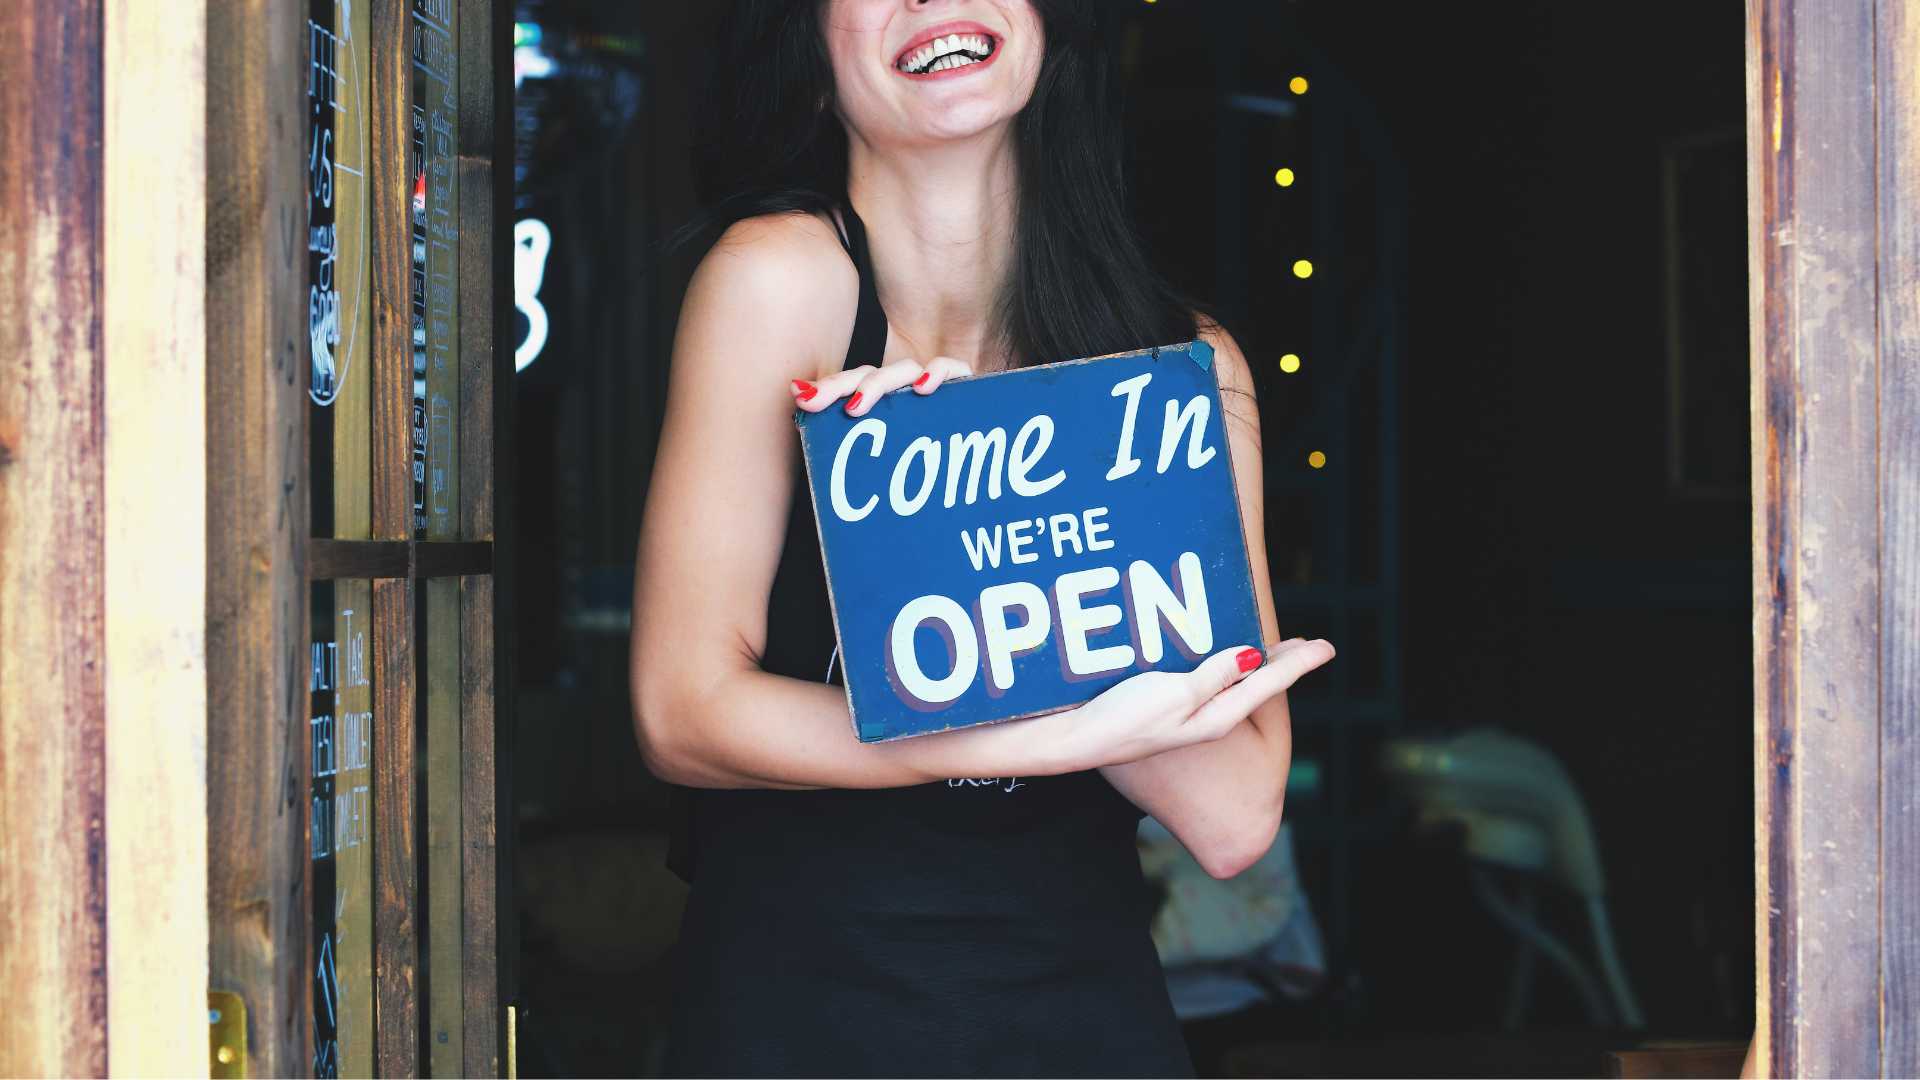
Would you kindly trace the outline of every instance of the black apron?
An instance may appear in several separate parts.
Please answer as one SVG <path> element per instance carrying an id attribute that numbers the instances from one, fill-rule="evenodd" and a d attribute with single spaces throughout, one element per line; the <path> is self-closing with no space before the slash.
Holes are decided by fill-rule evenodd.
<path id="1" fill-rule="evenodd" d="M 1149 930 L 1154 900 L 1140 869 L 1134 837 L 1142 812 L 1093 771 L 1046 777 L 961 778 L 883 790 L 674 789 L 674 830 L 668 864 L 692 885 L 674 960 L 672 1023 L 665 1065 L 670 1076 L 1192 1076 L 1192 1065 L 1173 1012 Z M 792 513 L 769 601 L 766 672 L 813 681 L 842 682 L 814 517 L 801 466 L 795 465 Z M 859 305 L 844 366 L 881 365 L 888 325 L 877 298 L 863 223 L 843 204 L 844 244 L 860 275 Z"/>

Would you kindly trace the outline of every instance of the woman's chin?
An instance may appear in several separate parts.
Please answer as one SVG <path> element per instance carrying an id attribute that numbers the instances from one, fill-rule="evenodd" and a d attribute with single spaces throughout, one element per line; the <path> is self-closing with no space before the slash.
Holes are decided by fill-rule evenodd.
<path id="1" fill-rule="evenodd" d="M 968 102 L 955 104 L 917 118 L 904 132 L 908 141 L 917 144 L 933 144 L 968 141 L 1004 127 L 1013 115 L 993 102 Z"/>

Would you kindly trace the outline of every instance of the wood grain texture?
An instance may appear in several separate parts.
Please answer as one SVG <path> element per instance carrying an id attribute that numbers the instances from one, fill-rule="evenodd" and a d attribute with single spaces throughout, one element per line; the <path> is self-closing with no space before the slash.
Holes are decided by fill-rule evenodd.
<path id="1" fill-rule="evenodd" d="M 0 47 L 0 290 L 6 313 L 0 326 L 0 536 L 0 837 L 0 1069 L 0 1075 L 104 1074 L 107 1069 L 104 590 L 104 435 L 101 319 L 102 245 L 102 15 L 99 0 L 27 0 L 12 6 Z"/>
<path id="2" fill-rule="evenodd" d="M 416 729 L 415 584 L 408 579 L 382 579 L 372 584 L 375 719 L 373 749 L 373 826 L 374 1074 L 383 1077 L 409 1077 L 419 1075 L 419 1034 L 415 753 Z"/>
<path id="3" fill-rule="evenodd" d="M 406 0 L 368 0 L 370 74 L 369 100 L 370 158 L 367 171 L 372 323 L 371 345 L 371 538 L 403 541 L 413 536 L 411 461 L 412 360 L 411 327 L 411 178 L 409 170 L 410 3 Z"/>
<path id="4" fill-rule="evenodd" d="M 1783 713 L 1789 687 L 1779 657 L 1783 631 L 1775 614 L 1785 587 L 1776 557 L 1782 526 L 1776 448 L 1769 441 L 1772 398 L 1767 380 L 1767 358 L 1784 348 L 1785 249 L 1772 242 L 1772 223 L 1781 218 L 1787 206 L 1783 186 L 1791 181 L 1791 171 L 1782 172 L 1776 129 L 1784 133 L 1780 44 L 1791 37 L 1786 8 L 1763 0 L 1747 0 L 1745 54 L 1749 296 L 1752 549 L 1752 611 L 1754 651 L 1755 943 L 1756 965 L 1754 1059 L 1773 1077 L 1793 1052 L 1790 1024 L 1774 1008 L 1775 986 L 1794 978 L 1791 954 L 1775 920 L 1776 896 L 1790 890 L 1792 863 L 1786 845 L 1776 841 L 1772 828 L 1777 808 L 1789 805 L 1792 779 L 1791 740 L 1776 740 L 1773 719 Z"/>
<path id="5" fill-rule="evenodd" d="M 304 1072 L 312 1057 L 308 955 L 311 900 L 307 843 L 306 644 L 309 600 L 302 574 L 309 521 L 305 450 L 305 173 L 298 140 L 271 138 L 270 133 L 302 130 L 300 86 L 303 10 L 295 0 L 207 6 L 206 455 L 220 482 L 207 487 L 206 625 L 208 666 L 207 739 L 209 980 L 212 987 L 239 992 L 247 1002 L 250 1065 L 259 1076 Z"/>
<path id="6" fill-rule="evenodd" d="M 106 401 L 105 458 L 107 901 L 109 1070 L 115 1075 L 207 1076 L 208 898 L 206 591 L 207 564 L 206 469 L 206 10 L 202 0 L 155 6 L 140 0 L 109 0 L 105 8 L 104 211 L 106 246 L 103 333 Z"/>
<path id="7" fill-rule="evenodd" d="M 463 978 L 465 1058 L 455 1071 L 464 1076 L 501 1077 L 498 896 L 496 751 L 493 576 L 477 575 L 460 578 L 459 610 L 461 646 L 462 832 Z"/>
<path id="8" fill-rule="evenodd" d="M 408 0 L 369 0 L 369 117 L 368 208 L 371 279 L 371 537 L 406 541 L 413 536 L 411 461 L 412 358 L 411 331 L 411 178 L 409 171 L 411 32 Z M 373 583 L 376 718 L 373 785 L 374 1073 L 387 1078 L 419 1075 L 419 1036 L 415 747 L 416 702 L 415 593 L 412 581 L 388 578 Z"/>
<path id="9" fill-rule="evenodd" d="M 1879 109 L 1879 412 L 1880 651 L 1881 745 L 1880 749 L 1881 879 L 1882 1073 L 1888 1076 L 1920 1076 L 1920 202 L 1920 24 L 1920 3 L 1909 0 L 1879 4 L 1877 94 Z"/>
<path id="10" fill-rule="evenodd" d="M 462 1075 L 465 1061 L 464 989 L 463 816 L 461 601 L 460 579 L 443 578 L 420 582 L 426 596 L 425 644 L 426 716 L 425 783 L 426 827 L 425 954 L 428 976 L 426 1009 L 429 1074 L 436 1077 Z"/>
<path id="11" fill-rule="evenodd" d="M 509 6 L 481 0 L 463 0 L 457 31 L 461 59 L 458 82 L 459 255 L 461 536 L 472 542 L 495 540 L 495 465 L 500 409 L 512 385 L 511 345 L 496 336 L 497 315 L 511 302 L 510 219 L 504 175 L 494 169 L 500 120 L 511 116 L 508 45 L 512 34 L 496 30 L 511 23 Z M 500 898 L 505 887 L 500 872 L 498 821 L 504 795 L 498 770 L 497 688 L 509 685 L 496 679 L 496 640 L 505 629 L 497 623 L 495 577 L 475 574 L 460 579 L 462 860 L 464 1060 L 459 1071 L 465 1076 L 501 1076 L 504 1049 Z"/>
<path id="12" fill-rule="evenodd" d="M 1916 888 L 1920 827 L 1913 794 L 1920 754 L 1913 732 L 1920 709 L 1920 672 L 1916 668 L 1920 546 L 1913 495 L 1920 480 L 1917 285 L 1912 194 L 1916 181 L 1915 4 L 1754 0 L 1749 5 L 1750 222 L 1752 283 L 1757 735 L 1756 786 L 1760 797 L 1761 1053 L 1771 1075 L 1905 1075 L 1915 1072 Z"/>

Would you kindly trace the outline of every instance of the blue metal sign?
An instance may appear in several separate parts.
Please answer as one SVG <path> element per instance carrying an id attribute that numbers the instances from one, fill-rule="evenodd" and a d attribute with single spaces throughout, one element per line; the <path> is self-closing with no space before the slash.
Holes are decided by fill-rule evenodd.
<path id="1" fill-rule="evenodd" d="M 1045 713 L 1080 704 L 1130 675 L 1149 670 L 1188 671 L 1219 648 L 1262 643 L 1211 347 L 1195 343 L 1023 369 L 951 382 L 925 397 L 904 389 L 882 396 L 862 418 L 834 409 L 798 416 L 853 721 L 861 741 L 878 741 Z"/>

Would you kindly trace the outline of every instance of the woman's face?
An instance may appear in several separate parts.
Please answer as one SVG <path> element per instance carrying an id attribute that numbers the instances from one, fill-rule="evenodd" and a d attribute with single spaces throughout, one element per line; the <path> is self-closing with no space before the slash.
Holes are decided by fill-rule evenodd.
<path id="1" fill-rule="evenodd" d="M 1029 0 L 823 0 L 822 28 L 832 66 L 840 113 L 855 135 L 875 145 L 923 145 L 964 138 L 1008 121 L 1026 105 L 1033 93 L 1045 48 L 1042 23 Z"/>

